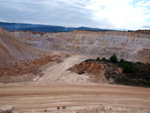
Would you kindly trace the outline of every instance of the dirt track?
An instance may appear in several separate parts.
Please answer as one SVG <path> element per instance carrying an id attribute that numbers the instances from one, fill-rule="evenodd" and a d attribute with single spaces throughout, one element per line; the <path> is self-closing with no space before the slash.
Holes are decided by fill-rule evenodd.
<path id="1" fill-rule="evenodd" d="M 103 106 L 105 107 L 104 108 L 100 110 L 109 112 L 116 111 L 117 113 L 122 111 L 139 112 L 139 113 L 149 111 L 150 113 L 150 89 L 146 88 L 132 87 L 119 86 L 111 85 L 62 85 L 57 84 L 59 85 L 50 84 L 52 85 L 34 86 L 23 86 L 1 87 L 0 90 L 0 105 L 1 107 L 7 105 L 13 106 L 15 111 L 20 112 L 27 112 L 25 113 L 33 112 L 37 113 L 38 112 L 44 112 L 45 109 L 49 112 L 56 113 L 62 113 L 60 112 L 67 113 L 71 113 L 69 112 L 77 113 L 73 111 L 81 111 L 78 113 L 84 113 L 81 109 L 87 110 L 89 112 L 91 107 L 91 109 L 95 108 L 99 109 Z M 61 107 L 59 111 L 57 107 Z M 63 106 L 65 106 L 65 109 L 62 109 Z M 58 112 L 54 112 L 54 111 L 58 111 Z M 93 112 L 90 113 L 94 113 L 94 110 Z"/>
<path id="2" fill-rule="evenodd" d="M 45 70 L 45 74 L 43 78 L 33 82 L 27 83 L 14 84 L 0 85 L 0 109 L 9 106 L 7 105 L 14 107 L 14 113 L 40 113 L 44 112 L 53 113 L 101 113 L 114 113 L 112 112 L 121 113 L 150 113 L 150 88 L 132 87 L 114 85 L 100 84 L 92 84 L 87 81 L 84 84 L 78 83 L 79 78 L 74 76 L 70 75 L 73 79 L 66 77 L 66 81 L 62 82 L 65 78 L 65 74 L 74 74 L 66 71 L 69 67 L 75 64 L 80 62 L 81 56 L 74 56 L 67 59 L 63 62 L 59 64 L 49 68 Z M 79 84 L 73 85 L 69 84 L 69 79 L 73 83 L 75 82 Z"/>
<path id="3" fill-rule="evenodd" d="M 87 57 L 80 55 L 75 55 L 73 56 L 72 56 L 64 60 L 64 62 L 60 63 L 46 69 L 43 73 L 44 73 L 44 77 L 37 79 L 38 80 L 33 83 L 30 84 L 48 84 L 53 82 L 54 83 L 79 83 L 88 82 L 87 77 L 83 76 L 79 76 L 78 74 L 70 72 L 66 69 L 68 69 L 76 64 L 80 63 L 81 62 L 83 61 L 80 59 L 85 58 Z"/>

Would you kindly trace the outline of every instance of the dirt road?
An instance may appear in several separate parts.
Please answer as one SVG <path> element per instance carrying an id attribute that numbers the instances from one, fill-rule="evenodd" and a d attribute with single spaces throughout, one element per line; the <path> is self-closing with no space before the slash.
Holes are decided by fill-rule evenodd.
<path id="1" fill-rule="evenodd" d="M 48 84 L 54 82 L 52 83 L 57 83 L 55 82 L 60 83 L 82 83 L 89 82 L 88 80 L 88 76 L 79 76 L 78 74 L 70 72 L 66 69 L 68 69 L 76 64 L 78 64 L 83 61 L 81 60 L 88 57 L 86 56 L 79 55 L 76 55 L 72 56 L 64 60 L 64 62 L 60 63 L 48 68 L 43 72 L 44 74 L 44 76 L 38 79 L 33 83 L 30 84 Z"/>
<path id="2" fill-rule="evenodd" d="M 51 85 L 29 86 L 18 86 L 0 87 L 0 106 L 3 107 L 7 105 L 12 106 L 14 107 L 14 111 L 24 113 L 36 112 L 35 113 L 41 112 L 39 113 L 44 112 L 46 111 L 52 113 L 83 113 L 87 111 L 86 113 L 97 113 L 96 110 L 107 112 L 114 112 L 118 113 L 123 112 L 127 113 L 134 112 L 138 113 L 137 112 L 141 113 L 150 112 L 150 89 L 148 88 L 130 87 L 121 86 L 109 85 L 64 85 L 60 84 L 56 85 L 52 84 Z"/>
<path id="3" fill-rule="evenodd" d="M 28 83 L 20 83 L 14 84 L 0 85 L 0 110 L 4 108 L 6 109 L 13 106 L 13 113 L 46 113 L 44 112 L 53 113 L 150 113 L 150 88 L 134 87 L 114 85 L 102 84 L 93 84 L 87 81 L 84 84 L 80 83 L 75 85 L 74 82 L 79 83 L 77 82 L 86 78 L 75 77 L 76 75 L 73 76 L 69 71 L 68 73 L 67 68 L 77 63 L 81 62 L 81 56 L 74 56 L 67 59 L 63 62 L 59 64 L 49 68 L 45 70 L 43 78 L 38 79 L 35 81 Z M 67 82 L 62 80 L 67 79 Z M 71 76 L 69 79 L 69 74 Z"/>

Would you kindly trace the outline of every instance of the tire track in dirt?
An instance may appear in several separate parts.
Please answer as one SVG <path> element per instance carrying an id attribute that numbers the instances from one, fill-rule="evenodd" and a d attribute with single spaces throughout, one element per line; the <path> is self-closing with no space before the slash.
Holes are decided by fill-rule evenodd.
<path id="1" fill-rule="evenodd" d="M 47 112 L 53 113 L 57 112 L 58 113 L 75 113 L 78 111 L 83 111 L 78 113 L 96 113 L 98 112 L 90 111 L 94 108 L 99 109 L 103 106 L 107 112 L 108 113 L 114 112 L 115 113 L 119 113 L 123 112 L 126 108 L 129 112 L 126 113 L 141 113 L 150 112 L 150 89 L 148 88 L 132 87 L 127 86 L 109 85 L 72 85 L 68 84 L 64 85 L 60 84 L 48 84 L 50 85 L 45 85 L 31 86 L 33 85 L 25 86 L 24 85 L 20 86 L 0 87 L 0 108 L 6 105 L 9 105 L 14 107 L 16 111 L 23 113 L 35 113 L 40 112 L 38 113 L 43 113 L 45 109 L 49 111 Z M 62 109 L 58 110 L 57 107 L 61 107 L 65 106 L 65 109 Z M 135 111 L 133 112 L 130 111 Z"/>
<path id="2" fill-rule="evenodd" d="M 74 55 L 76 56 L 72 56 L 64 60 L 64 62 L 57 64 L 55 66 L 47 68 L 43 73 L 44 73 L 44 76 L 35 82 L 35 84 L 47 84 L 52 82 L 56 82 L 62 78 L 64 75 L 65 77 L 65 74 L 68 68 L 69 68 L 75 65 L 76 64 L 80 63 L 81 62 L 81 58 L 85 57 L 86 56 Z"/>

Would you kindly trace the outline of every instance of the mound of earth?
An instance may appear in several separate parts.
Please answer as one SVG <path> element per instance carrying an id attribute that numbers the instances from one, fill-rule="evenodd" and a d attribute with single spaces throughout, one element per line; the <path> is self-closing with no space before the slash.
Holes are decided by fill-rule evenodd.
<path id="1" fill-rule="evenodd" d="M 21 63 L 15 63 L 12 65 L 11 66 L 9 65 L 2 68 L 0 68 L 0 83 L 9 83 L 24 82 L 31 81 L 35 80 L 35 78 L 44 76 L 42 67 L 44 66 L 44 68 L 46 63 L 47 65 L 51 63 L 57 63 L 61 62 L 60 56 L 56 55 L 52 56 L 46 56 L 42 58 L 33 60 L 34 61 L 28 61 Z"/>
<path id="2" fill-rule="evenodd" d="M 112 63 L 108 60 L 102 60 L 88 59 L 90 60 L 86 60 L 79 64 L 74 65 L 74 66 L 68 69 L 71 71 L 77 73 L 82 76 L 82 74 L 86 73 L 88 74 L 84 74 L 90 77 L 93 82 L 104 83 L 108 82 L 108 83 L 128 85 L 150 87 L 150 75 L 149 77 L 150 69 L 150 64 L 146 64 L 138 62 L 139 63 L 136 63 L 124 61 L 124 63 L 120 62 L 113 64 L 115 63 Z M 131 64 L 131 66 L 128 65 Z M 129 69 L 128 71 L 126 70 Z"/>
<path id="3" fill-rule="evenodd" d="M 20 82 L 30 81 L 39 76 L 42 76 L 42 73 L 40 68 L 46 64 L 53 62 L 59 63 L 61 60 L 63 56 L 64 55 L 59 56 L 59 53 L 55 54 L 53 51 L 53 53 L 48 50 L 45 50 L 34 48 L 28 45 L 16 38 L 13 34 L 9 32 L 5 29 L 4 28 L 0 28 L 0 81 L 1 83 Z"/>
<path id="4" fill-rule="evenodd" d="M 74 66 L 68 69 L 69 70 L 76 73 L 80 74 L 82 77 L 82 74 L 87 73 L 86 75 L 90 77 L 92 82 L 102 83 L 106 83 L 111 82 L 109 83 L 114 83 L 113 80 L 114 79 L 108 79 L 106 75 L 108 75 L 108 74 L 113 76 L 114 74 L 117 75 L 121 75 L 122 73 L 122 69 L 115 65 L 114 64 L 102 62 L 92 61 L 88 60 L 90 61 L 85 61 L 79 64 L 77 64 Z"/>
<path id="5" fill-rule="evenodd" d="M 7 65 L 11 64 L 15 62 L 18 62 L 23 61 L 36 59 L 42 57 L 43 55 L 39 50 L 35 49 L 34 48 L 29 46 L 18 39 L 11 33 L 6 30 L 7 29 L 1 28 L 0 29 L 0 67 L 3 67 Z"/>

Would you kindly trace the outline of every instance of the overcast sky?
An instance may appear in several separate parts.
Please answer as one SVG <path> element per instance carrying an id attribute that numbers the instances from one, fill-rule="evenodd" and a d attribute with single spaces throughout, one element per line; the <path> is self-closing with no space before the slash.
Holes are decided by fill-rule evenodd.
<path id="1" fill-rule="evenodd" d="M 150 0 L 0 0 L 0 21 L 3 22 L 29 23 L 36 24 L 56 25 L 74 27 L 84 26 L 89 27 L 99 28 L 118 29 L 150 29 Z"/>

